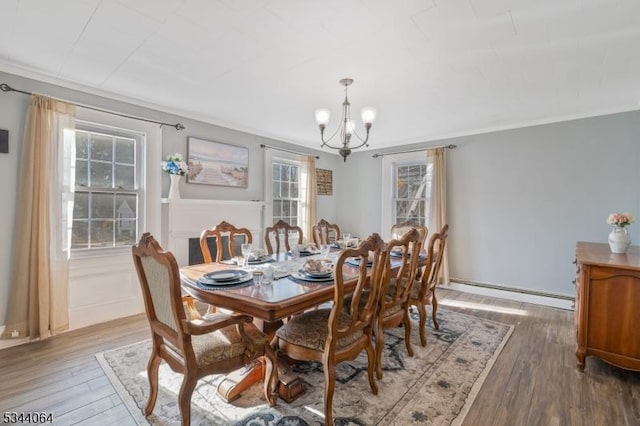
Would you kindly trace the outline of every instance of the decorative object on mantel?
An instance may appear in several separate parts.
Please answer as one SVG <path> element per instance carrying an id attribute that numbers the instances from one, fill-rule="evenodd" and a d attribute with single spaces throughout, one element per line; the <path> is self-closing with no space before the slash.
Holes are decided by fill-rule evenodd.
<path id="1" fill-rule="evenodd" d="M 189 170 L 187 177 L 188 183 L 241 187 L 248 188 L 249 149 L 245 147 L 232 145 L 224 143 L 209 141 L 189 136 L 187 158 Z"/>
<path id="2" fill-rule="evenodd" d="M 370 129 L 376 117 L 376 110 L 370 107 L 366 107 L 361 110 L 362 120 L 365 126 L 366 134 L 364 139 L 357 134 L 354 121 L 350 118 L 350 103 L 347 96 L 348 86 L 352 84 L 354 80 L 350 78 L 344 78 L 338 81 L 341 85 L 345 86 L 345 98 L 342 104 L 342 117 L 339 125 L 335 132 L 327 139 L 324 138 L 324 131 L 331 115 L 329 109 L 317 109 L 315 113 L 316 121 L 320 128 L 321 134 L 322 147 L 326 146 L 333 149 L 338 149 L 345 162 L 352 150 L 364 146 L 368 146 L 367 141 L 368 141 Z M 332 140 L 339 132 L 341 145 L 337 146 L 331 146 L 328 142 Z M 350 146 L 351 136 L 354 135 L 362 142 L 356 146 Z"/>
<path id="3" fill-rule="evenodd" d="M 180 199 L 179 184 L 182 176 L 188 172 L 188 167 L 181 153 L 174 153 L 176 154 L 171 154 L 166 157 L 166 161 L 161 161 L 162 169 L 168 173 L 170 177 L 170 187 L 167 199 Z"/>
<path id="4" fill-rule="evenodd" d="M 608 216 L 607 223 L 614 227 L 608 237 L 608 242 L 612 253 L 621 254 L 625 254 L 631 243 L 631 238 L 626 227 L 635 221 L 635 217 L 630 213 L 627 212 L 623 213 L 613 213 Z"/>

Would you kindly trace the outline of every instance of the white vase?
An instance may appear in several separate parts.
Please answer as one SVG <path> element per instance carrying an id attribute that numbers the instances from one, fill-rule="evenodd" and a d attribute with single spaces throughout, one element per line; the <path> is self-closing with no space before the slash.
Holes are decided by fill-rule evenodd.
<path id="1" fill-rule="evenodd" d="M 627 250 L 631 244 L 631 238 L 626 228 L 624 227 L 614 227 L 608 237 L 608 240 L 610 247 L 612 253 L 620 254 L 624 254 Z"/>
<path id="2" fill-rule="evenodd" d="M 170 175 L 170 186 L 169 193 L 167 198 L 170 199 L 179 199 L 181 198 L 180 193 L 179 184 L 182 177 L 181 175 L 171 174 Z"/>

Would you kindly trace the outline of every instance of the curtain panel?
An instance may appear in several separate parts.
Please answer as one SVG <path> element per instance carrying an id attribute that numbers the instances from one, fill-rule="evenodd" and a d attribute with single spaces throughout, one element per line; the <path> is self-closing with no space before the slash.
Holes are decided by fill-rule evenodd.
<path id="1" fill-rule="evenodd" d="M 5 330 L 2 338 L 27 337 L 31 340 L 43 339 L 68 328 L 68 265 L 74 180 L 73 162 L 75 145 L 73 130 L 74 106 L 48 97 L 33 94 L 27 114 L 19 168 L 16 206 L 15 245 Z"/>
<path id="2" fill-rule="evenodd" d="M 445 148 L 435 148 L 427 151 L 427 161 L 432 163 L 432 172 L 430 204 L 429 225 L 428 225 L 430 233 L 439 232 L 447 222 L 446 189 L 446 153 Z M 448 247 L 449 246 L 445 245 L 439 280 L 440 283 L 449 284 Z"/>
<path id="3" fill-rule="evenodd" d="M 315 156 L 306 156 L 305 160 L 307 177 L 306 188 L 306 194 L 305 225 L 305 229 L 303 230 L 309 243 L 313 241 L 313 227 L 317 221 L 317 183 L 315 159 Z"/>

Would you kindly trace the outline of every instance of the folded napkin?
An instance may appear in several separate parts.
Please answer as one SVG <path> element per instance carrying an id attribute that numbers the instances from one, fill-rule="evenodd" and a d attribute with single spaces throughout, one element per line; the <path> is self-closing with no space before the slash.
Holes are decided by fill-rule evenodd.
<path id="1" fill-rule="evenodd" d="M 314 260 L 309 260 L 304 263 L 303 269 L 305 272 L 316 273 L 328 273 L 332 272 L 333 268 L 331 261 L 324 259 L 312 259 Z"/>

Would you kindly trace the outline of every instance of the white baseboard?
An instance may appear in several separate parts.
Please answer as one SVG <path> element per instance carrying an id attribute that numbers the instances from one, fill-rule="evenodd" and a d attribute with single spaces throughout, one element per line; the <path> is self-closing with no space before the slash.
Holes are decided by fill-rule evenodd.
<path id="1" fill-rule="evenodd" d="M 529 294 L 525 292 L 518 292 L 505 289 L 489 288 L 476 285 L 471 285 L 460 282 L 450 282 L 452 283 L 444 288 L 480 295 L 494 297 L 511 300 L 535 304 L 568 310 L 574 310 L 573 301 L 562 298 L 550 296 L 533 294 Z"/>
<path id="2" fill-rule="evenodd" d="M 14 339 L 0 339 L 0 349 L 3 349 L 19 345 L 28 342 L 28 338 L 16 338 Z M 0 336 L 4 331 L 7 325 L 0 325 Z"/>

